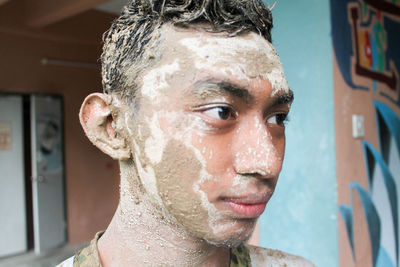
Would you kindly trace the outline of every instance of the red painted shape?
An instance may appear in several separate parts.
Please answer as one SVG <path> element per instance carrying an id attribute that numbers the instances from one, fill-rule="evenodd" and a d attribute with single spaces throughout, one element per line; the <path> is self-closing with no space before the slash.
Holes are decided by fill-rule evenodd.
<path id="1" fill-rule="evenodd" d="M 369 67 L 372 67 L 372 52 L 371 47 L 370 36 L 368 31 L 365 31 L 365 40 L 364 51 L 365 55 L 368 60 L 369 64 Z"/>

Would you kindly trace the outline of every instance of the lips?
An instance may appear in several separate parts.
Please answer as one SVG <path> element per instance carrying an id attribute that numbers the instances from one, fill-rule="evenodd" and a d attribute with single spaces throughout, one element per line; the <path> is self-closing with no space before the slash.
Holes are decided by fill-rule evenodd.
<path id="1" fill-rule="evenodd" d="M 245 196 L 235 197 L 225 197 L 221 199 L 225 206 L 234 213 L 237 217 L 242 218 L 257 218 L 262 214 L 265 209 L 267 203 L 271 197 L 272 193 L 266 194 L 253 194 Z"/>

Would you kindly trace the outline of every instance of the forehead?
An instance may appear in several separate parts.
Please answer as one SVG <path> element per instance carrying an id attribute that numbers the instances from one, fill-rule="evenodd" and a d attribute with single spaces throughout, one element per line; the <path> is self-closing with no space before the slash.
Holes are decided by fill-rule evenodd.
<path id="1" fill-rule="evenodd" d="M 256 33 L 251 32 L 232 37 L 225 36 L 227 34 L 212 33 L 200 30 L 178 28 L 168 24 L 161 28 L 162 51 L 162 56 L 159 62 L 146 73 L 143 78 L 143 86 L 142 90 L 144 94 L 153 94 L 158 87 L 166 87 L 168 82 L 183 83 L 186 81 L 199 82 L 202 80 L 210 79 L 233 82 L 244 87 L 253 79 L 260 78 L 267 80 L 271 83 L 273 93 L 282 90 L 288 92 L 289 86 L 285 77 L 281 63 L 275 49 L 272 44 Z"/>

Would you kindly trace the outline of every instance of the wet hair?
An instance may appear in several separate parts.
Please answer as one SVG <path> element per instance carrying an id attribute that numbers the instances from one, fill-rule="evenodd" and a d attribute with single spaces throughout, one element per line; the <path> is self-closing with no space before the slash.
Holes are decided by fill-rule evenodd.
<path id="1" fill-rule="evenodd" d="M 104 93 L 117 93 L 124 97 L 135 99 L 137 85 L 135 81 L 139 73 L 155 61 L 156 54 L 147 50 L 155 50 L 158 44 L 157 39 L 160 35 L 154 34 L 164 23 L 170 23 L 178 27 L 194 27 L 206 24 L 205 30 L 213 32 L 226 33 L 229 37 L 252 31 L 258 33 L 271 43 L 272 20 L 271 9 L 260 0 L 131 0 L 123 9 L 120 17 L 114 21 L 110 29 L 103 35 L 104 43 L 102 58 L 102 80 Z M 129 71 L 129 78 L 126 72 L 133 67 L 135 71 Z"/>

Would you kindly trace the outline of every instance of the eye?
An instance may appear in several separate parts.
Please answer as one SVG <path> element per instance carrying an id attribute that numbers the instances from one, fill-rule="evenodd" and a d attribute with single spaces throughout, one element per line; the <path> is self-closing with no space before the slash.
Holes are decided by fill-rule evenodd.
<path id="1" fill-rule="evenodd" d="M 225 120 L 231 120 L 236 118 L 236 115 L 234 111 L 231 107 L 225 106 L 216 106 L 218 107 L 214 107 L 207 109 L 204 110 L 203 113 L 204 114 L 208 116 L 216 119 Z"/>
<path id="2" fill-rule="evenodd" d="M 267 123 L 277 125 L 284 126 L 285 122 L 287 122 L 288 116 L 288 115 L 284 113 L 279 113 L 281 114 L 275 114 L 267 119 Z"/>

